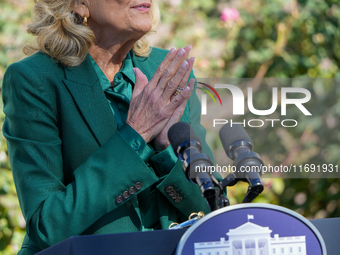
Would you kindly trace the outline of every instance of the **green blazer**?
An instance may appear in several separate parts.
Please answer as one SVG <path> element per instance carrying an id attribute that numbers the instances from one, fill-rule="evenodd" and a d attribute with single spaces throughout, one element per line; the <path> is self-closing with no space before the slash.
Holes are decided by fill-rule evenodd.
<path id="1" fill-rule="evenodd" d="M 157 201 L 158 209 L 157 213 L 150 213 L 145 217 L 159 217 L 161 228 L 166 229 L 173 222 L 185 221 L 192 212 L 203 211 L 207 213 L 209 209 L 197 185 L 188 181 L 183 172 L 181 162 L 177 162 L 170 172 L 161 177 L 156 174 L 148 163 L 144 162 L 118 131 L 116 122 L 93 67 L 88 56 L 80 66 L 71 68 L 66 67 L 40 52 L 11 65 L 7 70 L 3 82 L 3 92 L 4 111 L 6 115 L 3 127 L 3 133 L 7 140 L 9 156 L 20 204 L 26 223 L 26 234 L 20 254 L 34 254 L 71 236 L 86 234 L 101 234 L 138 231 L 144 230 L 136 196 L 145 190 L 156 185 L 156 193 L 153 198 Z M 133 66 L 138 67 L 150 80 L 158 66 L 164 58 L 167 51 L 154 48 L 148 58 L 133 56 Z M 191 97 L 181 121 L 190 122 L 200 138 L 205 141 L 205 130 L 200 124 L 200 104 L 195 92 Z M 123 201 L 116 200 L 126 191 L 132 188 L 137 192 Z M 182 199 L 174 200 L 169 194 L 169 189 L 175 190 Z M 203 150 L 212 158 L 211 150 L 204 141 Z"/>

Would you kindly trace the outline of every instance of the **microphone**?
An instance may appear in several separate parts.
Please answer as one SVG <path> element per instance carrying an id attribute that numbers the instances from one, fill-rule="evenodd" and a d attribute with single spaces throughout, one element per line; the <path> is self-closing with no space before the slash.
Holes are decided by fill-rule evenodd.
<path id="1" fill-rule="evenodd" d="M 168 132 L 168 137 L 171 145 L 176 155 L 183 163 L 183 169 L 188 180 L 199 185 L 203 195 L 209 204 L 212 211 L 216 209 L 216 192 L 211 180 L 210 171 L 208 170 L 213 164 L 208 156 L 202 152 L 201 142 L 199 138 L 193 129 L 188 123 L 182 122 L 178 122 L 171 127 Z"/>
<path id="2" fill-rule="evenodd" d="M 231 125 L 228 123 L 222 127 L 219 133 L 220 139 L 222 143 L 224 149 L 227 155 L 230 159 L 234 160 L 234 165 L 236 168 L 235 176 L 240 179 L 249 183 L 249 187 L 247 193 L 244 198 L 243 202 L 245 203 L 250 202 L 262 192 L 264 188 L 259 174 L 262 169 L 263 163 L 260 157 L 257 153 L 253 152 L 253 143 L 252 141 L 244 129 L 240 124 L 235 124 Z"/>

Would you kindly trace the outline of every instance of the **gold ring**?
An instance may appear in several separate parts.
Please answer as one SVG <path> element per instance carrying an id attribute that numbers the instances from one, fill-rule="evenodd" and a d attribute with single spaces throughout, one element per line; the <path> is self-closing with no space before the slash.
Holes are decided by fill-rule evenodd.
<path id="1" fill-rule="evenodd" d="M 175 222 L 174 222 L 170 224 L 168 229 L 170 229 L 175 226 L 179 224 Z"/>
<path id="2" fill-rule="evenodd" d="M 179 95 L 184 88 L 177 87 L 177 88 L 173 95 L 175 96 Z"/>
<path id="3" fill-rule="evenodd" d="M 191 213 L 188 219 L 190 220 L 194 218 L 194 217 L 198 217 L 196 218 L 200 219 L 205 216 L 204 212 L 200 211 L 197 213 L 195 212 Z"/>
<path id="4" fill-rule="evenodd" d="M 199 219 L 205 216 L 204 212 L 200 211 L 199 213 L 198 211 L 198 219 Z"/>
<path id="5" fill-rule="evenodd" d="M 195 217 L 198 216 L 198 213 L 194 212 L 193 213 L 192 212 L 188 218 L 188 220 L 190 220 Z"/>

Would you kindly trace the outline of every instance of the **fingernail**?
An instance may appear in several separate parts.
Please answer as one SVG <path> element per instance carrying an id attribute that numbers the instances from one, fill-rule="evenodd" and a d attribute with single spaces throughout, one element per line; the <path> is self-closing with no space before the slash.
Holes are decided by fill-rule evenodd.
<path id="1" fill-rule="evenodd" d="M 190 87 L 188 86 L 186 86 L 183 91 L 186 92 L 190 91 Z"/>
<path id="2" fill-rule="evenodd" d="M 170 54 L 173 54 L 176 50 L 176 48 L 174 46 L 172 49 L 171 47 Z"/>
<path id="3" fill-rule="evenodd" d="M 188 66 L 188 62 L 186 61 L 184 61 L 181 66 L 182 69 L 183 67 L 183 69 L 187 67 Z"/>
<path id="4" fill-rule="evenodd" d="M 185 52 L 185 51 L 182 47 L 179 51 L 178 55 L 181 56 L 183 56 Z"/>

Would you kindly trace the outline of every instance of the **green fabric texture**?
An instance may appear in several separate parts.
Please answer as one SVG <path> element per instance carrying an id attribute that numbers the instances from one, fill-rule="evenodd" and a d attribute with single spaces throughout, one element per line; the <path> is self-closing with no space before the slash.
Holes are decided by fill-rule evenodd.
<path id="1" fill-rule="evenodd" d="M 91 62 L 97 75 L 101 86 L 106 96 L 117 124 L 118 130 L 125 139 L 144 161 L 144 162 L 148 162 L 155 152 L 151 146 L 147 145 L 143 138 L 132 128 L 126 123 L 127 115 L 129 107 L 130 100 L 132 95 L 132 91 L 135 81 L 135 76 L 133 72 L 132 58 L 131 57 L 132 52 L 129 53 L 123 63 L 121 70 L 116 74 L 114 78 L 114 82 L 113 86 L 99 67 L 90 55 Z M 175 160 L 172 165 L 173 166 L 176 162 Z"/>
<path id="2" fill-rule="evenodd" d="M 170 148 L 160 152 L 144 153 L 150 148 L 132 128 L 118 124 L 116 111 L 113 111 L 104 92 L 90 56 L 78 67 L 67 68 L 43 53 L 39 52 L 8 67 L 3 80 L 3 95 L 5 119 L 3 127 L 3 133 L 7 140 L 10 160 L 20 204 L 26 223 L 26 235 L 19 255 L 34 254 L 71 236 L 115 233 L 148 230 L 148 225 L 154 228 L 167 229 L 171 223 L 184 221 L 192 212 L 203 211 L 208 214 L 209 208 L 198 186 L 188 181 L 183 173 L 182 166 Z M 130 53 L 132 67 L 138 67 L 150 79 L 168 51 L 154 48 L 148 58 L 138 57 Z M 197 96 L 193 93 L 181 120 L 190 123 L 202 141 L 205 140 L 205 130 L 200 124 L 200 106 Z M 142 188 L 121 203 L 117 203 L 115 199 L 137 183 L 142 183 Z M 170 185 L 184 198 L 179 202 L 175 202 L 164 190 Z M 212 157 L 211 151 L 204 141 L 202 151 Z"/>

